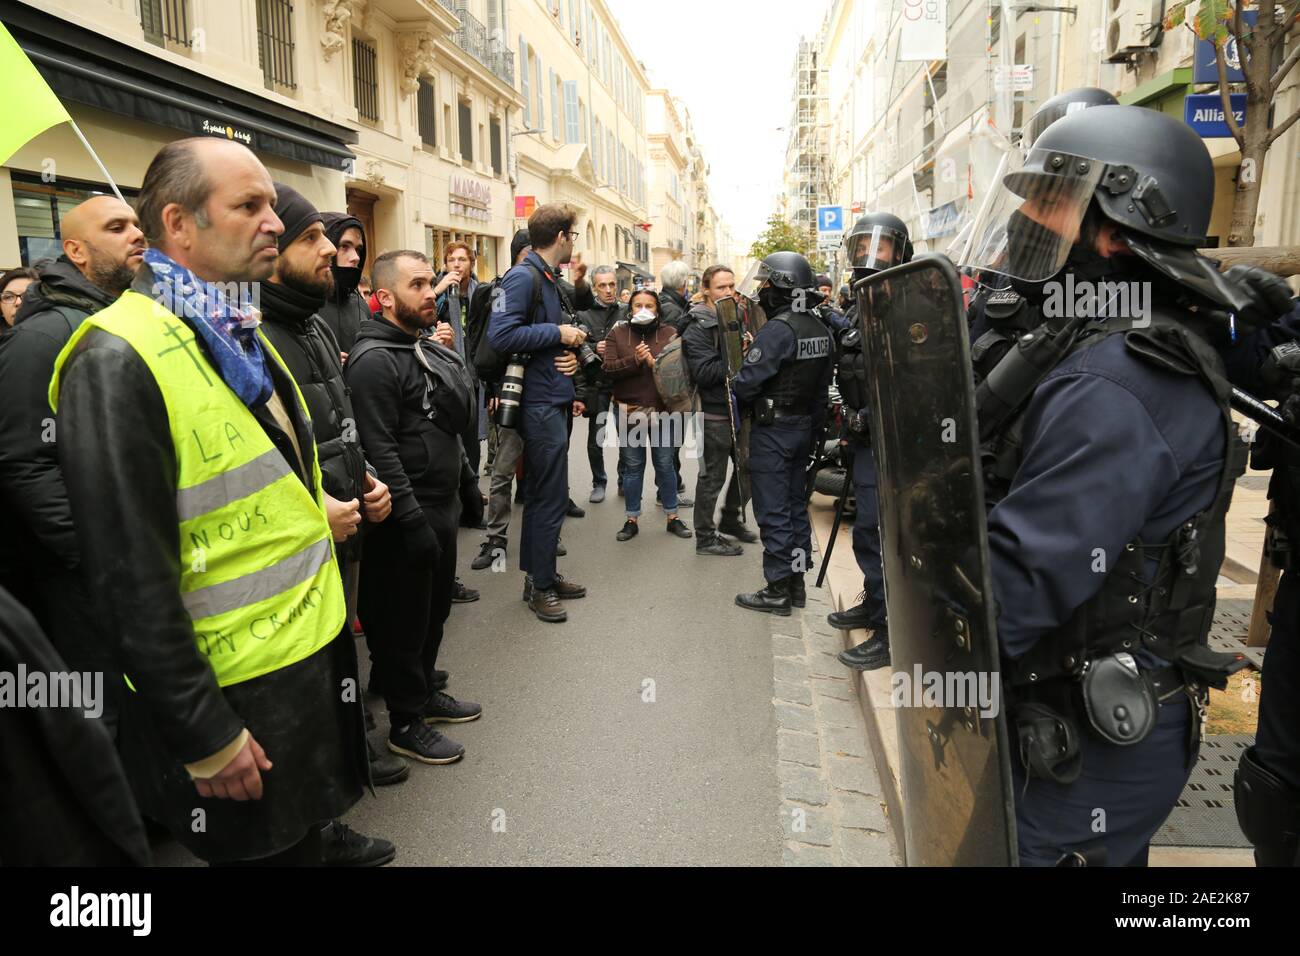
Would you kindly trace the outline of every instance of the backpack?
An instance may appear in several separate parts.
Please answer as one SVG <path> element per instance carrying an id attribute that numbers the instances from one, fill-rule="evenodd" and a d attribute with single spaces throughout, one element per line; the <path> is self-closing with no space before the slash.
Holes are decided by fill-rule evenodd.
<path id="1" fill-rule="evenodd" d="M 467 358 L 481 380 L 490 385 L 497 385 L 502 381 L 510 356 L 500 356 L 491 345 L 487 333 L 494 305 L 498 300 L 502 276 L 492 282 L 486 295 L 482 297 L 467 319 L 464 342 Z M 542 302 L 541 272 L 530 263 L 524 263 L 530 270 L 532 285 L 531 301 L 528 314 L 530 325 Z M 562 310 L 571 315 L 572 310 L 563 291 L 557 283 L 556 288 L 560 297 Z"/>
<path id="2" fill-rule="evenodd" d="M 681 337 L 674 337 L 664 347 L 656 358 L 653 373 L 656 388 L 666 411 L 680 413 L 694 411 L 696 396 L 696 388 L 691 378 Z"/>

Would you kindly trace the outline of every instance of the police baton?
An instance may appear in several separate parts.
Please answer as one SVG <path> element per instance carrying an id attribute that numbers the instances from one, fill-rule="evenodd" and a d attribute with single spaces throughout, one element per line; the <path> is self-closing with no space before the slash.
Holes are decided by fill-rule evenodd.
<path id="1" fill-rule="evenodd" d="M 849 490 L 852 485 L 851 461 L 845 466 L 844 482 L 836 503 L 835 515 L 826 549 L 823 555 L 816 582 L 815 587 L 820 588 L 822 587 L 833 550 L 837 534 L 842 522 Z"/>

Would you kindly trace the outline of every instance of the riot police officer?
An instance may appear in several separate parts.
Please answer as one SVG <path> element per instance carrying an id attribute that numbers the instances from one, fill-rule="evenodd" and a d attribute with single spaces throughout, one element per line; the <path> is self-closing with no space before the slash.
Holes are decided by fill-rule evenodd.
<path id="1" fill-rule="evenodd" d="M 1194 252 L 1205 240 L 1215 183 L 1212 162 L 1201 139 L 1175 118 L 1136 107 L 1107 105 L 1067 114 L 1042 132 L 1019 165 L 1003 177 L 986 222 L 976 222 L 976 267 L 1006 273 L 1044 321 L 1011 350 L 993 374 L 1052 352 L 1043 374 L 1031 375 L 1023 397 L 1002 392 L 1003 405 L 980 407 L 989 502 L 988 537 L 1005 700 L 1008 706 L 1020 863 L 1144 865 L 1148 842 L 1178 800 L 1195 760 L 1208 686 L 1223 686 L 1241 656 L 1212 653 L 1206 643 L 1224 545 L 1224 520 L 1235 480 L 1244 468 L 1244 444 L 1231 417 L 1223 362 L 1211 344 L 1221 332 L 1214 312 L 1231 301 L 1230 288 Z M 1071 308 L 1098 279 L 1139 298 L 1136 307 L 1093 297 L 1088 309 Z M 1062 313 L 1062 289 L 1076 293 Z"/>
<path id="2" fill-rule="evenodd" d="M 971 353 L 977 383 L 983 379 L 1012 346 L 1017 338 L 1036 326 L 1041 319 L 1017 289 L 1015 281 L 1002 274 L 994 273 L 982 276 L 979 290 L 971 301 L 969 310 Z M 1047 100 L 1031 117 L 1022 132 L 1021 149 L 1029 149 L 1049 126 L 1066 115 L 1095 106 L 1118 104 L 1116 98 L 1106 90 L 1092 87 L 1081 87 L 1065 91 Z"/>
<path id="3" fill-rule="evenodd" d="M 860 332 L 856 320 L 856 305 L 845 314 L 848 323 L 839 336 L 838 384 L 843 404 L 846 436 L 852 460 L 852 476 L 857 507 L 853 530 L 853 552 L 863 575 L 863 599 L 854 607 L 831 613 L 826 620 L 833 627 L 844 630 L 863 628 L 873 631 L 869 639 L 839 653 L 839 661 L 857 670 L 874 670 L 890 663 L 878 513 L 877 476 L 871 445 L 867 410 L 870 400 Z M 889 213 L 870 213 L 859 218 L 845 239 L 846 258 L 852 265 L 854 282 L 912 259 L 912 246 L 905 223 Z"/>
<path id="4" fill-rule="evenodd" d="M 764 548 L 763 569 L 766 585 L 759 592 L 737 594 L 736 603 L 741 607 L 786 616 L 806 602 L 803 576 L 811 560 L 811 531 L 805 494 L 805 471 L 813 432 L 824 420 L 833 359 L 831 332 L 814 311 L 822 296 L 813 290 L 814 276 L 807 259 L 794 252 L 776 252 L 766 258 L 753 269 L 738 291 L 759 303 L 767 317 L 746 353 L 745 364 L 733 383 L 737 400 L 750 408 L 754 420 L 750 441 L 750 468 L 753 506 Z"/>

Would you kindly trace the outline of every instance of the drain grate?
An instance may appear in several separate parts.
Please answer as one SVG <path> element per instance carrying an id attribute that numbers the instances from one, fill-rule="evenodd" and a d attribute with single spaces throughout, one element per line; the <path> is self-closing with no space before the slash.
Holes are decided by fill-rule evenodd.
<path id="1" fill-rule="evenodd" d="M 1262 668 L 1265 647 L 1247 647 L 1245 643 L 1248 633 L 1253 606 L 1252 599 L 1221 599 L 1216 602 L 1216 607 L 1212 625 L 1208 637 L 1208 642 L 1212 650 L 1220 652 L 1243 653 L 1258 670 Z"/>
<path id="2" fill-rule="evenodd" d="M 1241 832 L 1236 819 L 1233 795 L 1233 776 L 1242 751 L 1254 743 L 1254 735 L 1214 735 L 1203 738 L 1197 762 L 1181 797 L 1165 823 L 1152 839 L 1151 844 L 1163 846 L 1249 848 L 1250 844 Z"/>

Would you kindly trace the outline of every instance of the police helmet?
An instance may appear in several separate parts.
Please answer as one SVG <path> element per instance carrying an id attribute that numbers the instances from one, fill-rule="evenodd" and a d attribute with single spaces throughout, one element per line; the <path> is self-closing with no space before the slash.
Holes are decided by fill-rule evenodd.
<path id="1" fill-rule="evenodd" d="M 897 217 L 888 213 L 878 212 L 864 215 L 857 220 L 845 238 L 844 246 L 848 262 L 858 276 L 884 270 L 912 260 L 913 248 L 906 225 Z"/>
<path id="2" fill-rule="evenodd" d="M 1049 126 L 1066 115 L 1095 106 L 1110 105 L 1118 105 L 1118 100 L 1108 91 L 1094 87 L 1081 87 L 1065 91 L 1045 101 L 1027 122 L 1022 132 L 1022 147 L 1029 148 Z"/>

